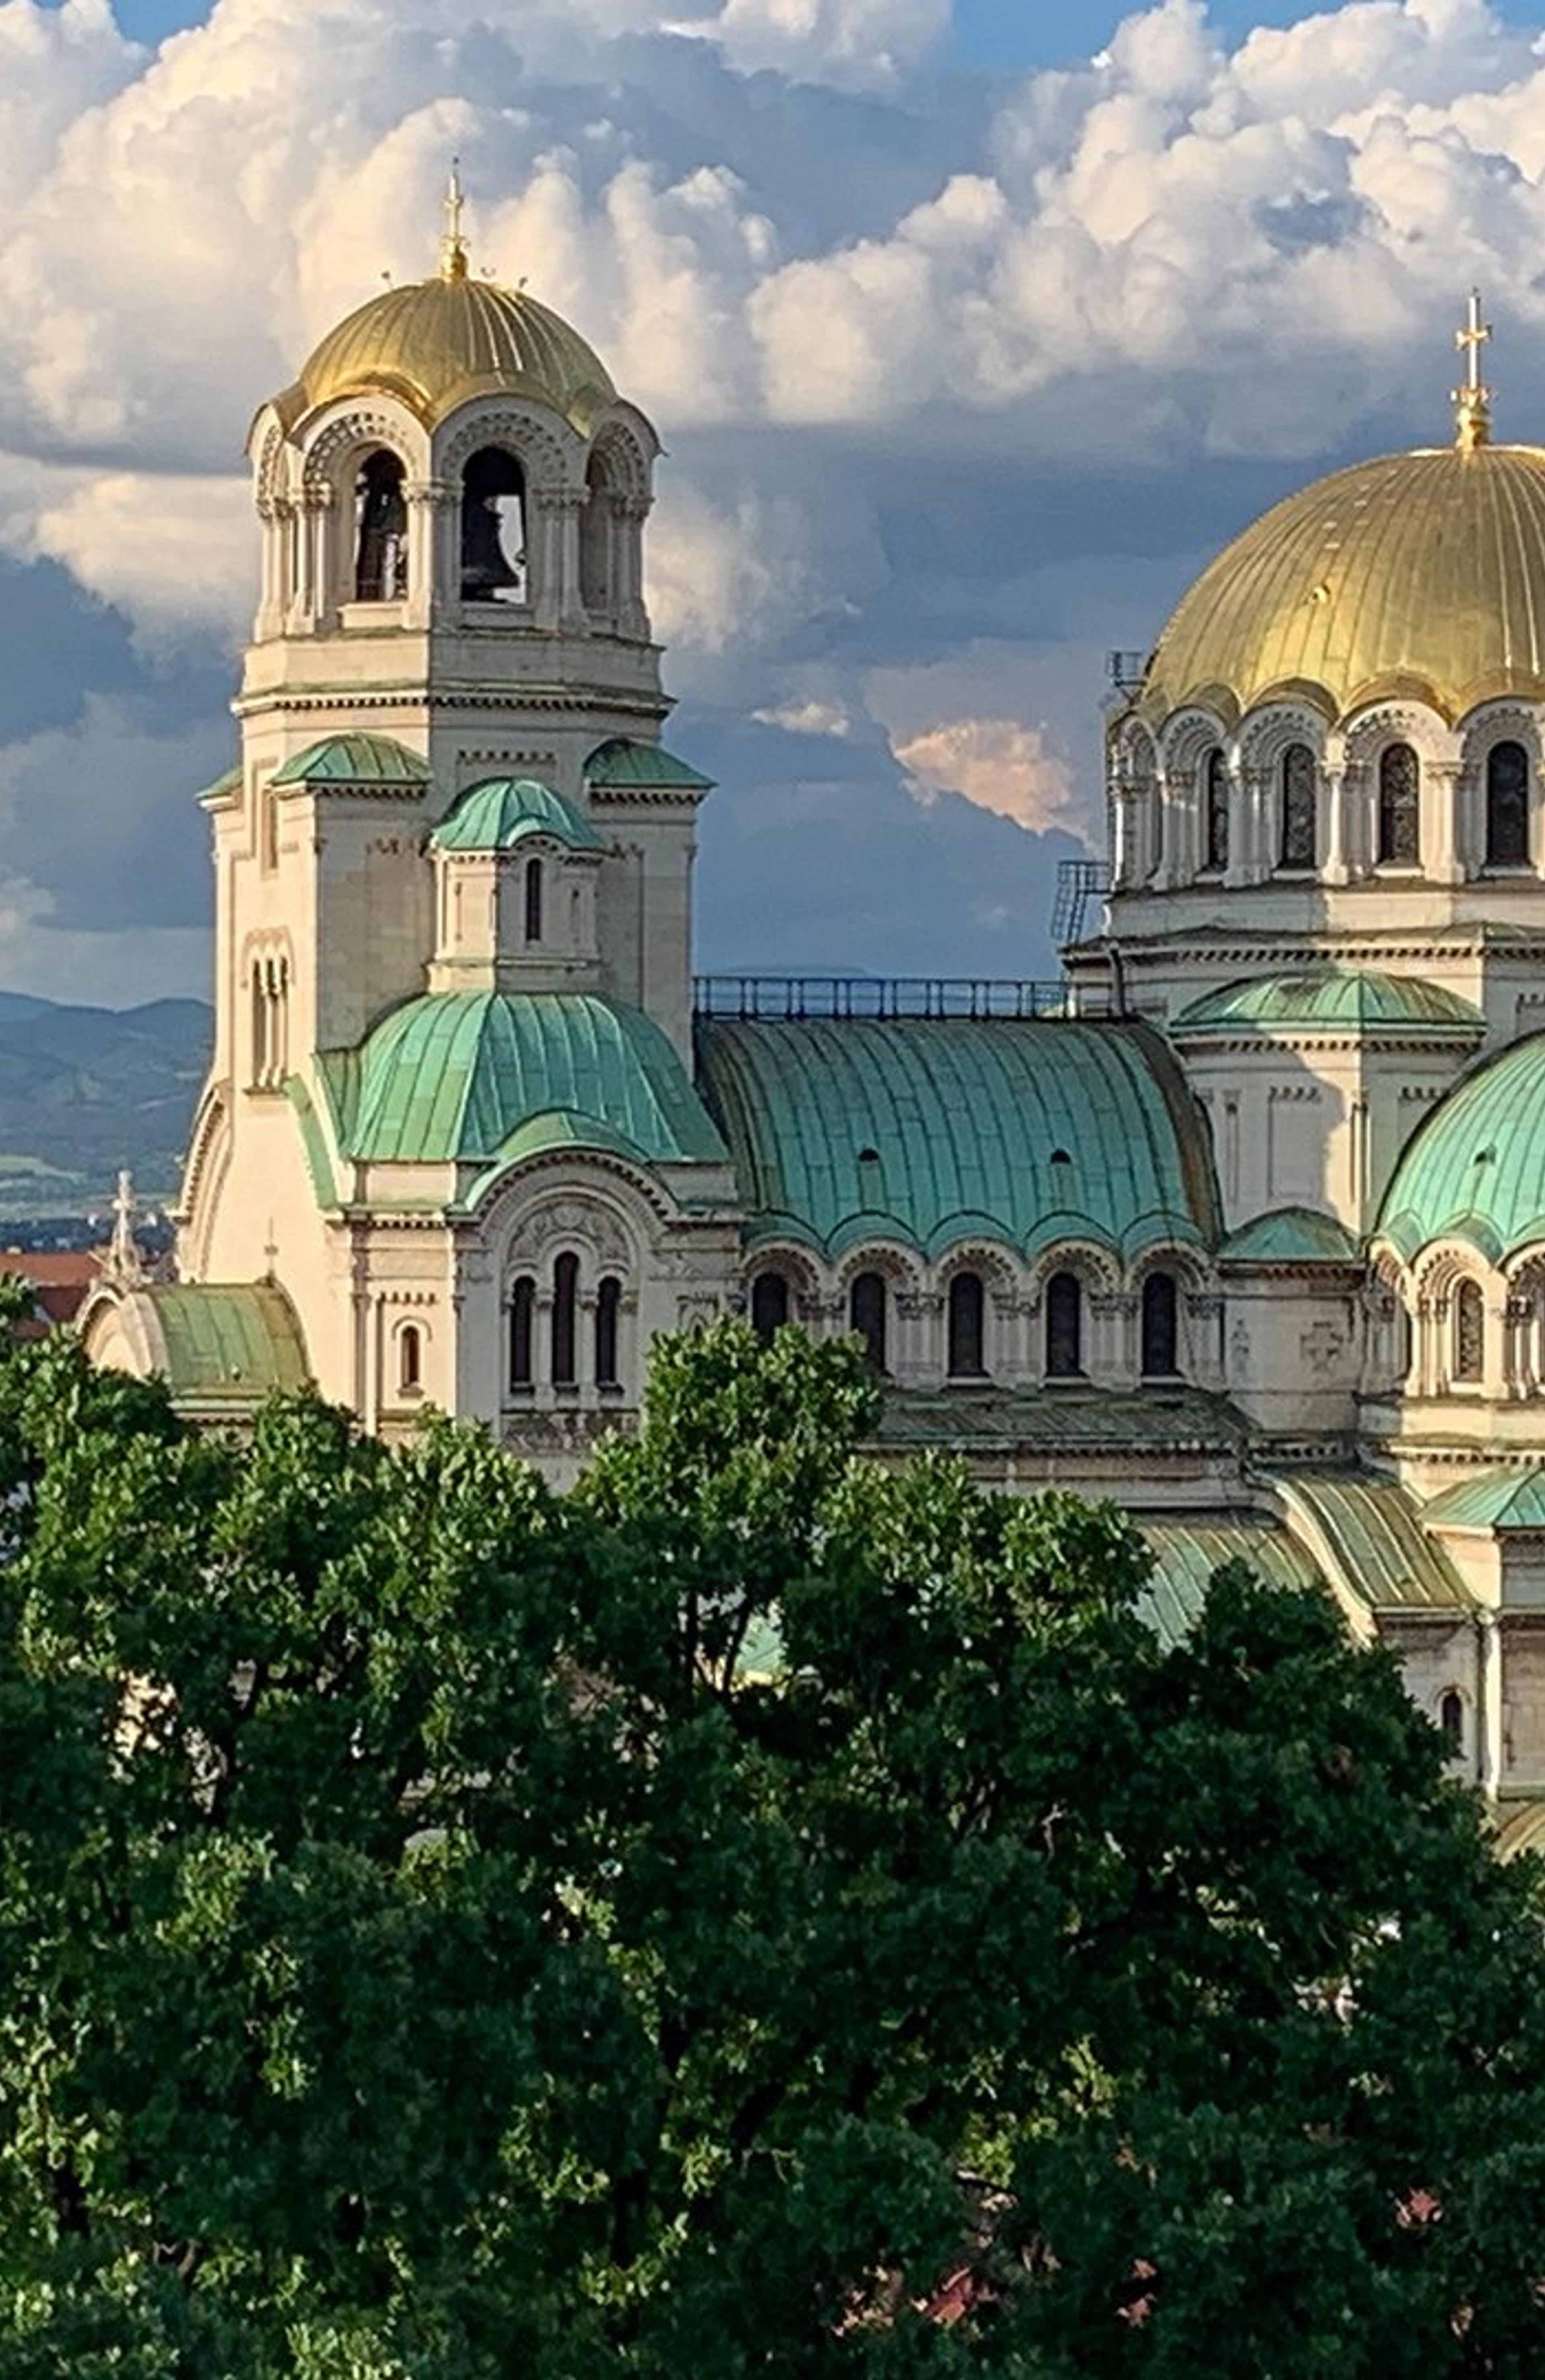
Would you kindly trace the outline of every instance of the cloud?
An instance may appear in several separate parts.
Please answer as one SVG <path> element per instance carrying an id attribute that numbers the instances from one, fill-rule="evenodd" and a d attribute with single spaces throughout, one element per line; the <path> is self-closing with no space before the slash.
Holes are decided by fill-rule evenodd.
<path id="1" fill-rule="evenodd" d="M 896 745 L 895 757 L 925 803 L 954 794 L 1032 832 L 1068 824 L 1074 803 L 1073 779 L 1066 761 L 1048 747 L 1044 728 L 1001 718 L 969 718 L 943 722 Z"/>

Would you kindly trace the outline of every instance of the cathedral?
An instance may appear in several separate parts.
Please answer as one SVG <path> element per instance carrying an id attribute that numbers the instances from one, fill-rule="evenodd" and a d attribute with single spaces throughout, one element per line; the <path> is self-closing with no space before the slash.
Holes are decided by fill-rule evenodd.
<path id="1" fill-rule="evenodd" d="M 438 274 L 379 295 L 329 334 L 250 433 L 261 588 L 239 697 L 240 761 L 206 793 L 217 884 L 217 1045 L 186 1160 L 175 1281 L 146 1280 L 124 1247 L 80 1318 L 97 1361 L 165 1378 L 190 1415 L 239 1422 L 272 1388 L 312 1381 L 378 1432 L 404 1433 L 429 1405 L 477 1419 L 564 1485 L 598 1435 L 634 1421 L 653 1336 L 727 1313 L 862 1337 L 887 1388 L 877 1452 L 950 1448 L 986 1483 L 1113 1495 L 1140 1519 L 1156 1555 L 1150 1616 L 1166 1636 L 1184 1630 L 1216 1562 L 1239 1553 L 1268 1577 L 1321 1585 L 1359 1638 L 1392 1643 L 1462 1773 L 1494 1797 L 1504 1846 L 1545 1836 L 1545 449 L 1493 443 L 1473 305 L 1454 443 L 1343 469 L 1274 507 L 1207 567 L 1125 686 L 1106 731 L 1111 857 L 1099 931 L 1071 939 L 1058 987 L 693 978 L 691 892 L 695 815 L 711 784 L 661 739 L 670 710 L 643 591 L 657 435 L 580 335 L 531 296 L 471 274 L 455 193 Z"/>

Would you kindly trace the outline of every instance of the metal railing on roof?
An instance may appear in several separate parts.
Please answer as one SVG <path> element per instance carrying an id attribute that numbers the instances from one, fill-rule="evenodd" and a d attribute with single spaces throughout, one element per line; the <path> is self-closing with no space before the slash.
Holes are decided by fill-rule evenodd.
<path id="1" fill-rule="evenodd" d="M 1082 939 L 1090 910 L 1109 896 L 1111 889 L 1109 865 L 1103 859 L 1079 859 L 1059 861 L 1052 929 L 1053 943 L 1059 951 Z"/>
<path id="2" fill-rule="evenodd" d="M 1113 1008 L 1108 989 L 1056 980 L 760 975 L 703 975 L 694 978 L 694 1007 L 701 1017 L 739 1020 L 1002 1018 L 1007 1019 L 1107 1016 Z"/>

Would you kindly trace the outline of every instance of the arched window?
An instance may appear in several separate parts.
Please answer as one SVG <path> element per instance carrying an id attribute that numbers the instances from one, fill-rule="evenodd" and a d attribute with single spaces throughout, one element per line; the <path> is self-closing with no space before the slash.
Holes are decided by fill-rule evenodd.
<path id="1" fill-rule="evenodd" d="M 1177 1290 L 1175 1276 L 1163 1270 L 1148 1273 L 1142 1286 L 1141 1329 L 1141 1369 L 1144 1378 L 1173 1378 L 1178 1371 L 1178 1339 Z"/>
<path id="2" fill-rule="evenodd" d="M 982 1278 L 972 1270 L 957 1272 L 949 1282 L 948 1318 L 948 1372 L 951 1378 L 982 1378 L 984 1374 L 984 1292 Z"/>
<path id="3" fill-rule="evenodd" d="M 871 1270 L 859 1273 L 851 1283 L 850 1293 L 850 1329 L 863 1340 L 867 1360 L 873 1372 L 883 1375 L 887 1367 L 887 1294 L 885 1281 L 879 1273 Z"/>
<path id="4" fill-rule="evenodd" d="M 1386 746 L 1380 755 L 1378 767 L 1377 860 L 1380 865 L 1417 867 L 1420 856 L 1420 784 L 1418 758 L 1410 744 L 1399 742 Z"/>
<path id="5" fill-rule="evenodd" d="M 770 1339 L 774 1331 L 787 1324 L 790 1318 L 790 1290 L 787 1276 L 775 1269 L 767 1269 L 757 1274 L 752 1286 L 751 1317 L 754 1329 L 763 1340 Z"/>
<path id="6" fill-rule="evenodd" d="M 526 864 L 524 881 L 524 926 L 525 941 L 529 944 L 541 942 L 543 931 L 543 868 L 540 859 L 531 858 Z"/>
<path id="7" fill-rule="evenodd" d="M 252 1085 L 260 1087 L 266 1081 L 269 1060 L 269 1010 L 262 961 L 255 960 L 251 970 Z"/>
<path id="8" fill-rule="evenodd" d="M 1211 871 L 1223 871 L 1229 863 L 1230 821 L 1229 782 L 1226 761 L 1222 750 L 1215 747 L 1207 756 L 1204 783 L 1205 826 L 1204 845 L 1204 867 Z"/>
<path id="9" fill-rule="evenodd" d="M 1077 1277 L 1068 1271 L 1058 1271 L 1048 1281 L 1045 1295 L 1045 1372 L 1051 1378 L 1068 1378 L 1082 1376 L 1082 1290 Z"/>
<path id="10" fill-rule="evenodd" d="M 578 1258 L 570 1252 L 559 1256 L 554 1265 L 551 1329 L 551 1377 L 554 1387 L 572 1388 L 576 1384 L 576 1337 Z"/>
<path id="11" fill-rule="evenodd" d="M 1485 865 L 1510 868 L 1529 864 L 1529 761 L 1524 746 L 1509 739 L 1492 746 L 1487 757 Z"/>
<path id="12" fill-rule="evenodd" d="M 417 1393 L 422 1387 L 422 1332 L 416 1325 L 407 1324 L 401 1330 L 398 1339 L 398 1387 L 400 1394 L 410 1395 Z"/>
<path id="13" fill-rule="evenodd" d="M 486 447 L 472 455 L 464 469 L 461 526 L 461 593 L 463 601 L 520 602 L 527 601 L 527 531 L 525 477 L 518 460 L 502 448 Z"/>
<path id="14" fill-rule="evenodd" d="M 1463 1697 L 1457 1690 L 1451 1688 L 1442 1694 L 1439 1707 L 1439 1728 L 1450 1757 L 1461 1755 L 1465 1747 L 1465 1714 Z"/>
<path id="15" fill-rule="evenodd" d="M 1290 870 L 1312 869 L 1317 862 L 1318 772 L 1314 754 L 1307 745 L 1294 742 L 1284 751 L 1280 766 L 1279 867 Z"/>
<path id="16" fill-rule="evenodd" d="M 610 613 L 613 603 L 612 530 L 611 488 L 604 460 L 593 454 L 586 467 L 587 499 L 580 517 L 579 554 L 581 602 L 593 614 Z"/>
<path id="17" fill-rule="evenodd" d="M 1453 1379 L 1463 1384 L 1478 1384 L 1483 1379 L 1485 1350 L 1485 1312 L 1482 1292 L 1478 1282 L 1463 1279 L 1454 1291 L 1453 1305 Z"/>
<path id="18" fill-rule="evenodd" d="M 619 1321 L 622 1295 L 622 1281 L 614 1276 L 606 1276 L 598 1283 L 595 1317 L 595 1378 L 598 1389 L 615 1389 L 620 1385 L 619 1366 Z"/>
<path id="19" fill-rule="evenodd" d="M 529 1391 L 535 1384 L 535 1327 L 536 1282 L 529 1275 L 518 1278 L 513 1285 L 509 1318 L 509 1387 L 516 1392 Z"/>
<path id="20" fill-rule="evenodd" d="M 353 597 L 359 601 L 392 601 L 405 594 L 407 578 L 407 528 L 404 467 L 398 456 L 379 448 L 366 457 L 356 480 L 356 555 Z"/>

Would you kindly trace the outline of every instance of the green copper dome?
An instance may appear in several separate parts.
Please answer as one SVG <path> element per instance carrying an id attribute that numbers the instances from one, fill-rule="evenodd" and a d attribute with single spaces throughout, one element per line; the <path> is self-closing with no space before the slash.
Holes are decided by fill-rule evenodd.
<path id="1" fill-rule="evenodd" d="M 429 783 L 430 771 L 426 759 L 389 736 L 367 731 L 327 736 L 311 745 L 277 771 L 272 783 L 276 786 L 321 783 L 353 786 L 421 788 Z"/>
<path id="2" fill-rule="evenodd" d="M 1216 1231 L 1214 1192 L 1204 1129 L 1165 1045 L 1143 1026 L 1065 1021 L 842 1019 L 775 1022 L 706 1020 L 698 1027 L 699 1079 L 730 1145 L 753 1239 L 791 1238 L 836 1256 L 868 1239 L 890 1238 L 929 1256 L 972 1238 L 992 1238 L 1032 1254 L 1061 1241 L 1090 1240 L 1125 1257 L 1165 1242 L 1210 1242 Z"/>
<path id="3" fill-rule="evenodd" d="M 465 790 L 430 837 L 431 844 L 442 850 L 480 853 L 509 849 L 529 837 L 543 835 L 575 851 L 599 852 L 605 848 L 602 839 L 565 797 L 538 780 L 525 778 L 496 777 L 482 782 Z"/>
<path id="4" fill-rule="evenodd" d="M 1545 1237 L 1545 1037 L 1535 1036 L 1504 1051 L 1455 1090 L 1420 1127 L 1401 1158 L 1384 1199 L 1378 1235 L 1390 1241 L 1408 1261 L 1425 1245 L 1447 1237 L 1465 1241 L 1494 1263 Z"/>
<path id="5" fill-rule="evenodd" d="M 591 753 L 585 766 L 585 782 L 597 787 L 616 790 L 640 789 L 706 792 L 712 788 L 713 781 L 660 746 L 618 736 L 603 743 Z"/>
<path id="6" fill-rule="evenodd" d="M 1333 1217 L 1301 1207 L 1288 1207 L 1258 1215 L 1228 1236 L 1219 1248 L 1220 1260 L 1259 1264 L 1352 1263 L 1359 1260 L 1358 1245 L 1348 1229 Z"/>
<path id="7" fill-rule="evenodd" d="M 648 1163 L 724 1163 L 724 1151 L 668 1037 L 642 1012 L 586 993 L 477 993 L 424 995 L 388 1014 L 356 1050 L 325 1053 L 320 1062 L 343 1149 L 357 1161 L 491 1164 L 557 1145 L 604 1149 Z"/>
<path id="8" fill-rule="evenodd" d="M 1303 1032 L 1363 1038 L 1480 1037 L 1485 1022 L 1475 1007 L 1442 987 L 1424 980 L 1364 970 L 1329 970 L 1244 980 L 1205 994 L 1178 1014 L 1167 1029 L 1176 1041 L 1205 1037 Z"/>

